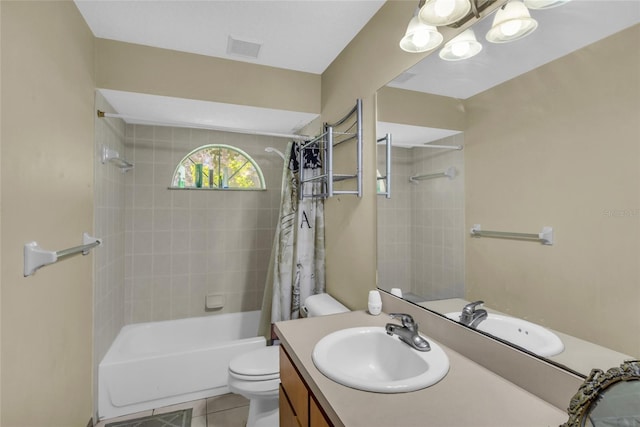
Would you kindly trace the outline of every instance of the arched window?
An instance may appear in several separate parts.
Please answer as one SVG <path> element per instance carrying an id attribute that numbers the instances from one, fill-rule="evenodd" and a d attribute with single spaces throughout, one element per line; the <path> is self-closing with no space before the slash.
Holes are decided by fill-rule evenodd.
<path id="1" fill-rule="evenodd" d="M 227 189 L 260 190 L 266 188 L 262 172 L 257 164 L 248 154 L 237 148 L 228 145 L 214 144 L 200 147 L 194 150 L 183 158 L 175 169 L 171 184 L 172 188 L 194 188 Z"/>

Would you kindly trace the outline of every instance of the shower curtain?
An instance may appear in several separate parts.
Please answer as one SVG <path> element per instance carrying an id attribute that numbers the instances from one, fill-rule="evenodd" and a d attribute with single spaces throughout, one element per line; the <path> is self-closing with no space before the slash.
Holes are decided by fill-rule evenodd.
<path id="1" fill-rule="evenodd" d="M 299 187 L 300 167 L 304 168 L 305 178 L 322 174 L 320 149 L 304 149 L 303 165 L 299 164 L 300 143 L 290 142 L 287 148 L 283 173 L 280 212 L 265 287 L 262 309 L 262 316 L 259 334 L 271 339 L 271 324 L 278 321 L 298 318 L 301 305 L 308 295 L 325 292 L 325 268 L 323 199 L 318 197 L 299 200 Z M 320 181 L 304 183 L 304 194 L 318 194 L 322 192 L 322 185 Z"/>

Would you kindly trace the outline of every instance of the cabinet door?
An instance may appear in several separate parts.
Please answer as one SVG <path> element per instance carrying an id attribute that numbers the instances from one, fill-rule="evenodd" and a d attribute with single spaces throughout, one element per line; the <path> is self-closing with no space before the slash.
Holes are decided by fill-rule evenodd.
<path id="1" fill-rule="evenodd" d="M 300 427 L 299 423 L 291 406 L 286 395 L 281 386 L 279 393 L 279 423 L 280 427 Z"/>
<path id="2" fill-rule="evenodd" d="M 310 397 L 310 406 L 309 415 L 310 419 L 309 426 L 312 427 L 332 427 L 332 424 L 327 420 L 313 397 Z"/>
<path id="3" fill-rule="evenodd" d="M 280 375 L 281 385 L 284 392 L 290 403 L 294 413 L 301 427 L 309 427 L 309 395 L 306 386 L 281 345 L 280 350 Z"/>

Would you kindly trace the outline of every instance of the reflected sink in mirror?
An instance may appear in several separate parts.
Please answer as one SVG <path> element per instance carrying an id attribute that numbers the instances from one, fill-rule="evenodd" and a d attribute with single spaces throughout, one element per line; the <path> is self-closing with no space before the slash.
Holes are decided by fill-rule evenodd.
<path id="1" fill-rule="evenodd" d="M 340 330 L 323 337 L 315 346 L 312 355 L 313 362 L 320 372 L 332 380 L 343 385 L 360 390 L 383 393 L 397 393 L 414 391 L 428 387 L 440 381 L 449 371 L 449 358 L 439 345 L 426 337 L 431 347 L 431 351 L 423 352 L 415 350 L 399 340 L 397 336 L 389 336 L 383 327 L 357 327 Z"/>
<path id="2" fill-rule="evenodd" d="M 554 356 L 561 353 L 564 349 L 564 345 L 560 338 L 553 332 L 539 325 L 517 318 L 491 313 L 489 313 L 487 318 L 479 323 L 475 329 L 487 333 L 516 345 L 536 354 L 543 357 L 547 357 Z M 444 315 L 454 321 L 460 321 L 461 312 L 451 312 Z"/>

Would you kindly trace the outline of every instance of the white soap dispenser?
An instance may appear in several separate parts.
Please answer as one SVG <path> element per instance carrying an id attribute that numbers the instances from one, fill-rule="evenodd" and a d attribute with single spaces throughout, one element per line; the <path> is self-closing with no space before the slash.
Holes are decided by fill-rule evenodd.
<path id="1" fill-rule="evenodd" d="M 382 310 L 382 303 L 380 294 L 378 290 L 370 290 L 368 298 L 368 310 L 371 315 L 379 315 Z"/>

